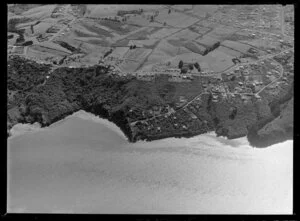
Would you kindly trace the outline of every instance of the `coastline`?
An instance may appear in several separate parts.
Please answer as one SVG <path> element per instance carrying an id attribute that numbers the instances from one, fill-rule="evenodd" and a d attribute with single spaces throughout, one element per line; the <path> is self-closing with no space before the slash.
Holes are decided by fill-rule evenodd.
<path id="1" fill-rule="evenodd" d="M 25 134 L 33 133 L 44 130 L 45 128 L 46 127 L 42 127 L 38 122 L 36 122 L 32 124 L 24 124 L 20 123 L 16 124 L 9 130 L 10 134 L 10 137 L 9 135 L 8 140 L 22 135 Z"/>
<path id="2" fill-rule="evenodd" d="M 60 120 L 53 123 L 48 126 L 46 126 L 42 127 L 40 123 L 36 122 L 32 124 L 27 123 L 19 123 L 14 125 L 9 131 L 11 135 L 7 139 L 11 139 L 18 136 L 26 134 L 38 132 L 44 130 L 51 129 L 58 126 L 62 124 L 67 120 L 71 118 L 76 117 L 86 120 L 89 120 L 97 123 L 101 123 L 103 125 L 116 133 L 128 141 L 128 139 L 121 129 L 120 127 L 119 127 L 113 122 L 89 112 L 87 112 L 83 110 L 79 110 L 79 111 L 73 113 Z"/>
<path id="3" fill-rule="evenodd" d="M 231 139 L 224 136 L 218 136 L 215 131 L 210 131 L 206 133 L 200 134 L 193 134 L 189 133 L 185 134 L 169 135 L 165 135 L 157 136 L 139 140 L 132 141 L 125 131 L 114 122 L 106 118 L 101 118 L 100 115 L 96 115 L 90 112 L 83 110 L 79 110 L 52 124 L 48 126 L 44 127 L 37 122 L 33 124 L 23 124 L 19 123 L 13 126 L 10 130 L 11 136 L 8 137 L 9 140 L 22 135 L 27 134 L 35 133 L 41 131 L 51 129 L 60 125 L 71 118 L 76 117 L 82 119 L 99 123 L 103 125 L 121 137 L 126 141 L 128 145 L 138 145 L 142 144 L 146 146 L 151 146 L 152 143 L 160 142 L 169 144 L 173 142 L 177 147 L 176 142 L 185 143 L 190 144 L 203 138 L 209 138 L 218 142 L 218 145 L 213 142 L 210 144 L 205 142 L 205 146 L 209 146 L 213 148 L 217 146 L 222 143 L 223 147 L 238 148 L 244 147 L 247 149 L 267 149 L 265 148 L 256 148 L 250 144 L 246 136 Z M 279 145 L 285 142 L 293 142 L 293 139 L 292 139 L 277 143 Z M 274 144 L 267 147 L 275 146 L 277 144 Z"/>

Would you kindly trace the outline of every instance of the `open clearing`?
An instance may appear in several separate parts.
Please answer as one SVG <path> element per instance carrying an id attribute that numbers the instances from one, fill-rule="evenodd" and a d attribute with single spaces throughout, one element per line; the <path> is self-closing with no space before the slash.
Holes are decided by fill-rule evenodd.
<path id="1" fill-rule="evenodd" d="M 44 18 L 49 17 L 56 6 L 57 5 L 46 5 L 42 6 L 36 7 L 24 12 L 22 15 L 28 17 L 32 19 L 40 19 L 40 20 Z"/>
<path id="2" fill-rule="evenodd" d="M 227 47 L 232 48 L 238 51 L 242 51 L 240 52 L 245 53 L 251 48 L 251 46 L 237 42 L 229 41 L 230 40 L 226 40 L 221 43 L 221 44 Z"/>
<path id="3" fill-rule="evenodd" d="M 144 60 L 149 53 L 151 53 L 152 50 L 151 49 L 137 48 L 136 49 L 130 50 L 128 50 L 126 54 L 125 54 L 123 58 L 129 60 L 139 61 Z"/>
<path id="4" fill-rule="evenodd" d="M 206 36 L 204 36 L 204 37 L 196 39 L 196 43 L 197 42 L 206 47 L 211 47 L 216 43 L 220 41 L 218 39 Z"/>
<path id="5" fill-rule="evenodd" d="M 188 16 L 182 13 L 174 12 L 172 12 L 169 14 L 167 9 L 160 11 L 159 15 L 155 18 L 155 20 L 162 23 L 166 22 L 166 24 L 171 26 L 173 27 L 184 28 L 189 26 L 198 21 L 198 19 L 193 17 Z"/>
<path id="6" fill-rule="evenodd" d="M 162 29 L 161 29 L 150 35 L 149 36 L 150 39 L 161 39 L 173 34 L 174 33 L 180 30 L 181 29 L 173 28 L 164 28 Z"/>
<path id="7" fill-rule="evenodd" d="M 188 30 L 184 29 L 186 30 L 183 30 L 173 35 L 172 37 L 175 37 L 186 40 L 193 40 L 200 37 L 201 35 L 198 34 L 192 31 Z"/>
<path id="8" fill-rule="evenodd" d="M 238 57 L 243 55 L 244 54 L 239 52 L 235 50 L 233 50 L 222 46 L 222 45 L 217 49 L 220 51 L 224 53 L 233 57 Z"/>

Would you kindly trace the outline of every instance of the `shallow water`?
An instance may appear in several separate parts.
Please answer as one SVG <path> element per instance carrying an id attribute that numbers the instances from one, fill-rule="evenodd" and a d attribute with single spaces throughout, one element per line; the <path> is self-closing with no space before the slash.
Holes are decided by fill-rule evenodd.
<path id="1" fill-rule="evenodd" d="M 186 139 L 178 139 L 172 138 L 150 142 L 129 143 L 117 127 L 109 122 L 81 111 L 48 128 L 33 131 L 29 133 L 14 136 L 8 140 L 8 212 L 63 213 L 192 213 L 243 213 L 292 213 L 292 201 L 293 141 L 288 141 L 263 149 L 252 149 L 245 138 L 228 141 L 223 138 L 216 138 L 213 133 Z"/>

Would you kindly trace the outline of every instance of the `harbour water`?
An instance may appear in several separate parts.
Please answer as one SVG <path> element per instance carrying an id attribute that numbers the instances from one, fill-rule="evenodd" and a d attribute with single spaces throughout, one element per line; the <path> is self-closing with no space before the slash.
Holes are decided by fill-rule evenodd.
<path id="1" fill-rule="evenodd" d="M 234 213 L 243 214 L 292 214 L 293 176 L 293 141 L 287 141 L 263 149 L 251 148 L 245 138 L 230 140 L 223 138 L 218 138 L 212 133 L 189 138 L 171 138 L 149 142 L 129 143 L 118 127 L 106 120 L 100 119 L 83 111 L 80 111 L 47 128 L 39 129 L 37 127 L 22 134 L 19 127 L 18 133 L 8 139 L 8 212 L 13 213 L 128 213 L 148 214 L 155 213 L 163 214 L 168 213 L 174 214 L 179 213 L 230 214 Z"/>

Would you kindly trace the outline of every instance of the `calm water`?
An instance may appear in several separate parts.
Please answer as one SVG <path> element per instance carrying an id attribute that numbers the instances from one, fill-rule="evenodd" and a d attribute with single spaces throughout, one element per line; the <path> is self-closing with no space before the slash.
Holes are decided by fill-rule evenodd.
<path id="1" fill-rule="evenodd" d="M 256 149 L 250 148 L 245 138 L 229 141 L 222 138 L 216 138 L 213 133 L 186 139 L 176 139 L 172 138 L 148 143 L 142 142 L 130 144 L 116 126 L 82 111 L 48 128 L 10 138 L 8 142 L 8 212 L 63 213 L 204 213 L 292 213 L 293 149 L 293 141 L 284 142 L 265 149 Z"/>

